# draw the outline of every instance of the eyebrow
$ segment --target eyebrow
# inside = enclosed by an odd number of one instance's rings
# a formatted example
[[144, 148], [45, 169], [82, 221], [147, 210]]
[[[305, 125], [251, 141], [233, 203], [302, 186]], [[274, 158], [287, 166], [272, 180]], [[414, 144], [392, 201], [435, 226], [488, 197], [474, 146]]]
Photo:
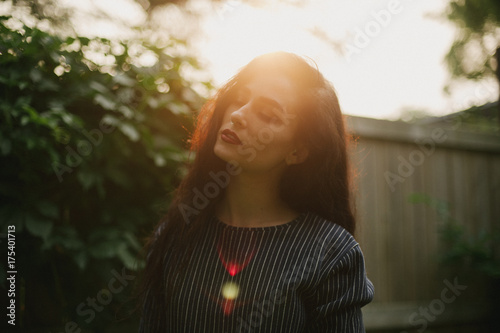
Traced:
[[284, 110], [280, 103], [275, 100], [271, 98], [263, 97], [262, 96], [257, 99], [269, 105], [271, 105], [275, 107], [281, 111], [284, 112]]
[[[284, 112], [285, 111], [283, 106], [277, 101], [274, 99], [268, 97], [262, 96], [257, 97], [257, 99], [258, 101], [263, 102], [267, 104], [275, 107], [281, 111], [282, 112]], [[248, 87], [244, 86], [239, 89], [239, 93], [242, 93], [246, 95], [251, 95], [251, 91]]]

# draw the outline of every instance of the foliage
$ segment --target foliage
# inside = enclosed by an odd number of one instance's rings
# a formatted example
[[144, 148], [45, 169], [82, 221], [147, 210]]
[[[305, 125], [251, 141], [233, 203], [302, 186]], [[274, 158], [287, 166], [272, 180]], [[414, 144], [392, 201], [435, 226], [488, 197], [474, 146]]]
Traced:
[[[12, 27], [21, 25], [13, 17], [0, 17], [0, 229], [5, 234], [8, 225], [16, 226], [16, 262], [18, 273], [18, 323], [26, 329], [49, 327], [62, 332], [67, 321], [75, 321], [79, 327], [101, 332], [114, 325], [114, 313], [119, 303], [132, 292], [132, 286], [114, 295], [113, 302], [100, 308], [92, 319], [76, 309], [83, 302], [88, 309], [87, 300], [107, 288], [114, 275], [125, 267], [134, 278], [142, 263], [136, 260], [142, 241], [138, 236], [147, 234], [158, 219], [158, 209], [166, 205], [166, 193], [179, 179], [179, 172], [186, 158], [186, 133], [192, 126], [193, 111], [199, 109], [204, 100], [192, 89], [183, 72], [198, 67], [195, 60], [179, 51], [183, 41], [168, 40], [153, 44], [147, 36], [126, 41], [114, 41], [98, 38], [70, 37], [64, 38], [24, 25], [17, 30]], [[1, 262], [0, 279], [5, 286], [5, 270]]]
[[413, 108], [406, 107], [402, 109], [401, 108], [399, 120], [409, 123], [417, 123], [417, 122], [430, 117], [430, 114], [425, 110]]
[[493, 56], [500, 45], [500, 2], [497, 0], [451, 0], [447, 8], [447, 18], [456, 24], [459, 28], [460, 34], [453, 43], [446, 57], [446, 61], [451, 72], [454, 77], [463, 77], [467, 79], [478, 80], [487, 77], [495, 77], [495, 63]]
[[71, 23], [71, 11], [67, 8], [61, 6], [59, 0], [4, 0], [4, 4], [6, 2], [6, 7], [9, 8], [9, 5], [12, 5], [11, 10], [13, 11], [20, 10], [29, 14], [30, 17], [35, 19], [39, 22], [43, 21], [47, 21], [51, 23], [51, 25], [66, 29], [72, 29]]
[[440, 260], [443, 265], [453, 267], [460, 270], [465, 270], [476, 274], [479, 272], [490, 278], [500, 278], [500, 262], [495, 253], [495, 244], [499, 244], [500, 238], [500, 230], [489, 231], [482, 229], [476, 235], [468, 233], [463, 226], [459, 224], [457, 220], [451, 216], [449, 204], [440, 200], [435, 199], [425, 194], [415, 193], [408, 198], [410, 202], [415, 204], [422, 203], [436, 210], [442, 225], [440, 229], [440, 238], [445, 248], [444, 252], [440, 255]]

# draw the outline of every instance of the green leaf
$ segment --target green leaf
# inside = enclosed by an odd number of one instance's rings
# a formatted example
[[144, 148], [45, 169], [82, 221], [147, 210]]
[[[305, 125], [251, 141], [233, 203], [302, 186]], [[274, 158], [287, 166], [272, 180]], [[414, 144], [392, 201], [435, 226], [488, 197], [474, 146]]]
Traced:
[[90, 83], [89, 81], [89, 87], [97, 92], [101, 93], [102, 94], [109, 94], [110, 92], [110, 90], [104, 85], [99, 82], [95, 81], [91, 81]]
[[120, 247], [117, 254], [120, 259], [126, 268], [132, 270], [136, 270], [137, 268], [137, 257], [130, 253], [130, 251], [125, 247]]
[[408, 196], [408, 201], [411, 203], [429, 203], [431, 202], [431, 198], [426, 194], [420, 193], [413, 193]]
[[84, 189], [84, 190], [88, 190], [98, 182], [100, 181], [100, 176], [92, 173], [84, 171], [81, 171], [77, 173], [77, 178]]
[[30, 72], [29, 77], [30, 75], [31, 80], [35, 83], [37, 83], [41, 81], [43, 77], [42, 73], [39, 69], [35, 68], [33, 68]]
[[118, 249], [121, 245], [120, 241], [114, 240], [106, 240], [98, 243], [91, 244], [88, 250], [89, 254], [94, 257], [98, 259], [107, 259], [115, 257], [117, 253]]
[[73, 227], [69, 226], [62, 226], [55, 229], [52, 234], [47, 240], [44, 245], [44, 249], [48, 249], [54, 246], [60, 246], [66, 250], [71, 251], [81, 250], [85, 244], [79, 239], [77, 232]]
[[125, 135], [132, 141], [135, 142], [139, 140], [140, 136], [139, 132], [137, 131], [135, 127], [134, 128], [131, 124], [125, 123], [121, 123], [119, 126], [120, 131]]
[[77, 252], [73, 257], [74, 262], [75, 262], [80, 269], [80, 270], [84, 270], [86, 268], [88, 260], [88, 256], [84, 250]]
[[52, 91], [56, 92], [60, 90], [60, 88], [58, 84], [46, 78], [45, 79], [41, 81], [37, 87], [40, 91]]
[[114, 75], [113, 80], [114, 82], [123, 86], [130, 87], [134, 87], [136, 83], [136, 80], [132, 79], [132, 78], [125, 74]]
[[55, 219], [59, 216], [59, 210], [58, 208], [54, 203], [46, 201], [42, 201], [38, 203], [37, 208], [38, 206], [38, 211], [44, 216], [48, 218]]
[[94, 99], [95, 103], [101, 106], [105, 109], [110, 110], [115, 110], [116, 108], [116, 102], [109, 98], [101, 94], [97, 94]]
[[46, 240], [51, 233], [53, 226], [53, 224], [51, 220], [44, 218], [39, 218], [27, 213], [25, 217], [25, 225], [27, 230], [33, 235], [41, 238]]
[[186, 104], [178, 102], [174, 102], [169, 105], [169, 109], [175, 114], [177, 115], [188, 114], [190, 111], [190, 109]]
[[124, 234], [124, 238], [132, 248], [138, 251], [139, 251], [143, 248], [142, 247], [136, 237], [132, 232], [125, 232]]
[[131, 183], [131, 182], [128, 176], [124, 171], [117, 168], [111, 168], [107, 170], [107, 175], [112, 182], [124, 188], [126, 188], [130, 187]]

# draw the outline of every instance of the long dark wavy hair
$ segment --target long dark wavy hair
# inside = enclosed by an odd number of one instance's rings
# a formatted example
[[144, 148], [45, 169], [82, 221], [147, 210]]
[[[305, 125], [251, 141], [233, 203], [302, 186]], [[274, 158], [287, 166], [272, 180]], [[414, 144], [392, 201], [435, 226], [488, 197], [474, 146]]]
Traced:
[[203, 205], [194, 205], [196, 198], [208, 183], [213, 182], [213, 174], [226, 169], [227, 163], [214, 155], [214, 148], [225, 111], [232, 102], [237, 90], [248, 83], [257, 75], [283, 75], [293, 82], [300, 101], [297, 112], [299, 127], [295, 137], [308, 149], [307, 159], [299, 164], [288, 166], [283, 175], [280, 186], [280, 193], [283, 201], [296, 211], [314, 213], [343, 227], [353, 235], [355, 230], [347, 147], [349, 139], [345, 131], [343, 117], [335, 91], [332, 86], [315, 67], [299, 56], [284, 52], [279, 52], [259, 56], [243, 68], [218, 91], [215, 96], [204, 105], [198, 116], [195, 130], [191, 139], [191, 149], [195, 156], [185, 177], [176, 191], [167, 213], [159, 222], [158, 226], [147, 242], [145, 249], [147, 257], [140, 287], [142, 305], [146, 302], [151, 306], [167, 307], [175, 286], [174, 281], [182, 281], [179, 277], [192, 254], [193, 247], [204, 234], [204, 229], [209, 228], [215, 208], [224, 194], [224, 188], [220, 188], [218, 196], [210, 199]]

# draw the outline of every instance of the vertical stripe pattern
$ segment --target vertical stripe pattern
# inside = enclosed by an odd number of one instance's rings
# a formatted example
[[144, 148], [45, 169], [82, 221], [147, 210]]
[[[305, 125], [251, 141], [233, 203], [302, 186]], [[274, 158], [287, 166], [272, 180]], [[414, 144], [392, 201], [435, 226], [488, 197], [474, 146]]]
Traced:
[[295, 220], [283, 225], [259, 228], [240, 228], [227, 225], [214, 218], [211, 222], [213, 226], [196, 248], [180, 286], [175, 292], [173, 302], [167, 307], [160, 295], [151, 290], [145, 302], [140, 328], [140, 333], [161, 332], [271, 332], [275, 333], [306, 332], [364, 332], [361, 307], [373, 299], [374, 287], [366, 276], [363, 256], [358, 244], [348, 232], [338, 225], [309, 213], [301, 215]]

